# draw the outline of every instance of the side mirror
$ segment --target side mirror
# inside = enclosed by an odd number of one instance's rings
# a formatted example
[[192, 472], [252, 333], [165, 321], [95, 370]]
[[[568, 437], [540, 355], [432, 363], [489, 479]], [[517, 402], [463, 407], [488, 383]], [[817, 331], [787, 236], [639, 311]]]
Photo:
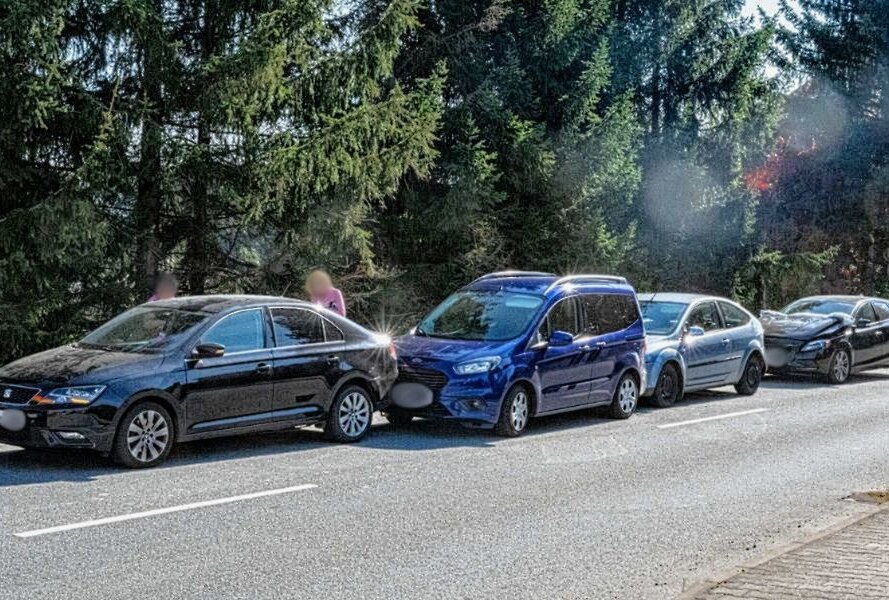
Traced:
[[856, 320], [855, 325], [858, 328], [864, 328], [869, 327], [872, 323], [872, 321], [866, 318], [860, 318]]
[[692, 337], [698, 337], [703, 336], [706, 332], [702, 327], [698, 326], [690, 326], [687, 331], [688, 335]]
[[562, 331], [557, 330], [552, 332], [550, 336], [548, 341], [549, 345], [554, 347], [565, 346], [571, 344], [574, 340], [574, 336], [568, 332]]
[[220, 357], [224, 355], [225, 351], [225, 347], [223, 345], [215, 343], [202, 343], [197, 345], [192, 352], [192, 356], [199, 359]]

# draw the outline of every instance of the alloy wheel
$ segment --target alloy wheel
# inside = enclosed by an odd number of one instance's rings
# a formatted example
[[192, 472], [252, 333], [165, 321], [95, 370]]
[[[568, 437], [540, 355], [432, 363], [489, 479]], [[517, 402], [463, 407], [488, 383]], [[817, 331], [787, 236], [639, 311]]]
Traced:
[[510, 415], [513, 427], [517, 431], [521, 431], [527, 426], [529, 411], [528, 395], [523, 391], [518, 391], [513, 397], [510, 411]]
[[371, 407], [368, 398], [363, 394], [357, 391], [353, 391], [346, 396], [340, 405], [338, 413], [338, 418], [340, 426], [343, 432], [350, 437], [360, 437], [370, 425], [371, 413]]
[[632, 377], [627, 377], [622, 382], [618, 394], [618, 399], [621, 409], [626, 413], [631, 413], [635, 408], [638, 398], [638, 392], [636, 384]]
[[848, 377], [850, 369], [849, 356], [845, 350], [839, 350], [834, 358], [833, 365], [833, 374], [836, 381], [841, 382], [845, 381]]
[[170, 429], [165, 417], [155, 410], [146, 409], [136, 413], [130, 422], [127, 432], [127, 447], [132, 457], [142, 463], [148, 463], [153, 461], [163, 454], [170, 441]]

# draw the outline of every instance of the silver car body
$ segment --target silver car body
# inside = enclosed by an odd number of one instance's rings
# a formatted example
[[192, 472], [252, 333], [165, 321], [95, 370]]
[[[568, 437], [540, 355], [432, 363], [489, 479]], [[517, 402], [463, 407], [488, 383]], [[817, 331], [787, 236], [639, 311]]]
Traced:
[[[706, 389], [739, 383], [750, 356], [755, 354], [764, 361], [763, 328], [758, 320], [744, 308], [729, 299], [713, 296], [678, 293], [638, 294], [639, 301], [645, 314], [647, 303], [665, 303], [682, 304], [686, 307], [678, 313], [671, 331], [661, 330], [661, 334], [647, 334], [646, 368], [647, 378], [644, 395], [653, 395], [662, 367], [671, 362], [678, 366], [682, 379], [682, 390], [686, 392]], [[692, 326], [689, 318], [699, 316], [703, 310], [714, 317], [703, 331]], [[737, 310], [745, 315], [742, 320]], [[734, 319], [727, 318], [728, 314], [734, 315]]]

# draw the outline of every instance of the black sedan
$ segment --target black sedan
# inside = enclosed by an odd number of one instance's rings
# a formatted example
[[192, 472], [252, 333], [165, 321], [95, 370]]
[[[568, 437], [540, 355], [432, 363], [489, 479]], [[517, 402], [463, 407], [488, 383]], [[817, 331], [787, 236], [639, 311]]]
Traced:
[[322, 425], [329, 439], [342, 442], [358, 441], [368, 433], [374, 411], [384, 408], [383, 401], [398, 372], [391, 341], [333, 313], [307, 303], [284, 298], [248, 296], [202, 296], [147, 303], [123, 313], [77, 343], [23, 358], [0, 369], [0, 442], [27, 447], [90, 448], [107, 454], [128, 467], [151, 467], [165, 460], [175, 442], [316, 424]]
[[771, 372], [802, 372], [823, 374], [831, 384], [844, 383], [852, 373], [889, 365], [889, 300], [854, 296], [818, 296], [797, 300], [780, 311], [762, 311], [761, 318], [765, 333], [766, 361]]

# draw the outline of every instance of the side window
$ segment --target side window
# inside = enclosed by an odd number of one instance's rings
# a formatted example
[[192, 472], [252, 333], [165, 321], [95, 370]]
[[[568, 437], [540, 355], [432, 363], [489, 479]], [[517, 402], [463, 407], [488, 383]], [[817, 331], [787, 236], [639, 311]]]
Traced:
[[323, 323], [326, 341], [330, 342], [333, 341], [344, 341], [344, 336], [341, 330], [330, 322], [325, 319]]
[[865, 319], [872, 323], [878, 321], [874, 306], [871, 302], [866, 302], [857, 312], [855, 316], [856, 320], [859, 319]]
[[203, 336], [201, 341], [205, 343], [216, 343], [224, 346], [226, 354], [262, 349], [265, 345], [264, 321], [262, 311], [258, 309], [241, 311], [225, 317], [213, 326]]
[[592, 336], [619, 331], [631, 326], [639, 317], [636, 304], [632, 297], [618, 294], [588, 294], [581, 297], [581, 301], [584, 311], [582, 334]]
[[714, 302], [705, 302], [695, 307], [690, 314], [687, 320], [687, 326], [692, 327], [692, 326], [701, 327], [706, 332], [717, 330], [721, 328], [721, 323], [718, 311]]
[[322, 318], [316, 313], [310, 310], [285, 308], [273, 308], [272, 317], [276, 343], [276, 347], [284, 347], [324, 342], [325, 340]]
[[736, 306], [726, 302], [720, 302], [719, 304], [726, 327], [729, 328], [740, 327], [746, 325], [750, 322], [750, 315]]
[[551, 309], [545, 322], [540, 331], [548, 338], [551, 333], [555, 331], [563, 331], [571, 334], [575, 336], [578, 334], [578, 324], [577, 303], [574, 298], [569, 298], [559, 302]]
[[877, 301], [873, 303], [873, 304], [877, 317], [879, 321], [884, 321], [889, 320], [889, 304], [881, 301]]

